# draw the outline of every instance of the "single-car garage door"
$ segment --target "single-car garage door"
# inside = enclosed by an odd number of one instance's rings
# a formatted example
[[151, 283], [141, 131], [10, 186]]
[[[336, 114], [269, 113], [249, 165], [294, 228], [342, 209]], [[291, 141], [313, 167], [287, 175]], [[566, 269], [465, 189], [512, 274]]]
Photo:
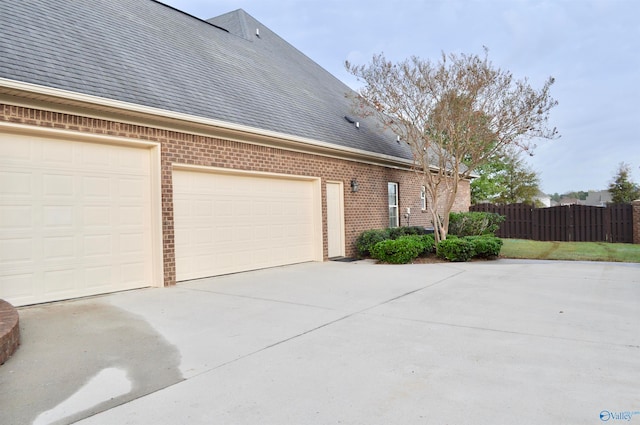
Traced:
[[152, 281], [150, 149], [30, 136], [22, 134], [0, 134], [0, 297], [16, 305], [23, 305], [149, 286]]
[[210, 172], [176, 169], [173, 173], [174, 216], [176, 265], [176, 279], [179, 281], [322, 259], [318, 185], [317, 180], [301, 179], [281, 176], [240, 173], [226, 173], [221, 170]]

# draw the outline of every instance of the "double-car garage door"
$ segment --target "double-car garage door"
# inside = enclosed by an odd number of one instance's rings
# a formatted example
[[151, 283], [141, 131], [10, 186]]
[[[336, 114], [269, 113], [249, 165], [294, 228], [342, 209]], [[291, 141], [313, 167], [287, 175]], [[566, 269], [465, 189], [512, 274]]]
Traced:
[[173, 175], [175, 247], [177, 281], [296, 263], [321, 259], [321, 238], [318, 198], [319, 183], [315, 180], [263, 174], [233, 173], [223, 170], [209, 170], [175, 169]]
[[148, 286], [152, 285], [152, 250], [151, 149], [17, 134], [0, 134], [0, 297], [17, 306]]

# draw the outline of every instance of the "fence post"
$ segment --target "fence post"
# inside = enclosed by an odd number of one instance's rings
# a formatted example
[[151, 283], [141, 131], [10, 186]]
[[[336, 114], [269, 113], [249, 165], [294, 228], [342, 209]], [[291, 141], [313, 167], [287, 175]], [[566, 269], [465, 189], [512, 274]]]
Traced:
[[612, 211], [612, 207], [608, 205], [604, 207], [603, 227], [604, 239], [607, 242], [614, 242], [613, 238]]
[[633, 211], [632, 215], [633, 221], [633, 244], [640, 244], [640, 200], [636, 200], [632, 202]]

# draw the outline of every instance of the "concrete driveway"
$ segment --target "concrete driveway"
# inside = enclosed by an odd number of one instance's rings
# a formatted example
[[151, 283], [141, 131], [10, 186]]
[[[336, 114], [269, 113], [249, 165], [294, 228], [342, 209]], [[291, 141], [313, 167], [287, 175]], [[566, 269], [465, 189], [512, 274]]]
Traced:
[[640, 265], [603, 263], [502, 261], [457, 264], [377, 265], [367, 261], [348, 263], [310, 263], [193, 281], [170, 288], [154, 288], [20, 309], [23, 345], [0, 370], [0, 423], [165, 424], [557, 424], [640, 423]]

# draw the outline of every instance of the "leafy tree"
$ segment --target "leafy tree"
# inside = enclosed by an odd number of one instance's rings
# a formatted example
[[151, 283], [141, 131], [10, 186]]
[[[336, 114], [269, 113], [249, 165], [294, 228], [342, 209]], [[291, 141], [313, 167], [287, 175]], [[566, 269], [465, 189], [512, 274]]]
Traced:
[[484, 56], [461, 54], [442, 55], [438, 63], [413, 57], [398, 63], [392, 63], [381, 54], [375, 55], [370, 64], [355, 66], [346, 61], [346, 69], [364, 85], [354, 99], [354, 107], [359, 115], [376, 117], [383, 127], [392, 131], [412, 149], [415, 170], [420, 174], [429, 199], [428, 207], [437, 240], [447, 239], [449, 215], [457, 194], [460, 181], [470, 178], [471, 173], [488, 162], [507, 147], [514, 146], [527, 150], [533, 147], [531, 141], [536, 137], [553, 138], [557, 136], [556, 130], [547, 127], [549, 111], [558, 103], [550, 97], [550, 87], [555, 81], [550, 77], [539, 90], [534, 89], [526, 79], [515, 79], [511, 73], [496, 67], [488, 59], [488, 52], [486, 48]]
[[494, 159], [475, 170], [480, 177], [473, 180], [471, 184], [471, 203], [489, 202], [500, 204], [523, 203], [534, 204], [534, 198], [539, 191], [539, 178], [536, 172], [530, 169], [519, 155], [519, 152], [510, 148], [506, 153], [496, 155]]
[[614, 177], [614, 179], [610, 184], [608, 189], [612, 196], [612, 203], [630, 203], [635, 200], [640, 199], [640, 186], [630, 180], [630, 165], [623, 162], [619, 164], [617, 173]]
[[505, 172], [506, 164], [499, 155], [495, 159], [483, 165], [476, 168], [475, 171], [479, 177], [472, 180], [470, 187], [471, 187], [471, 203], [476, 204], [484, 202], [489, 202], [494, 203], [496, 199], [501, 191], [502, 182], [496, 177]]

